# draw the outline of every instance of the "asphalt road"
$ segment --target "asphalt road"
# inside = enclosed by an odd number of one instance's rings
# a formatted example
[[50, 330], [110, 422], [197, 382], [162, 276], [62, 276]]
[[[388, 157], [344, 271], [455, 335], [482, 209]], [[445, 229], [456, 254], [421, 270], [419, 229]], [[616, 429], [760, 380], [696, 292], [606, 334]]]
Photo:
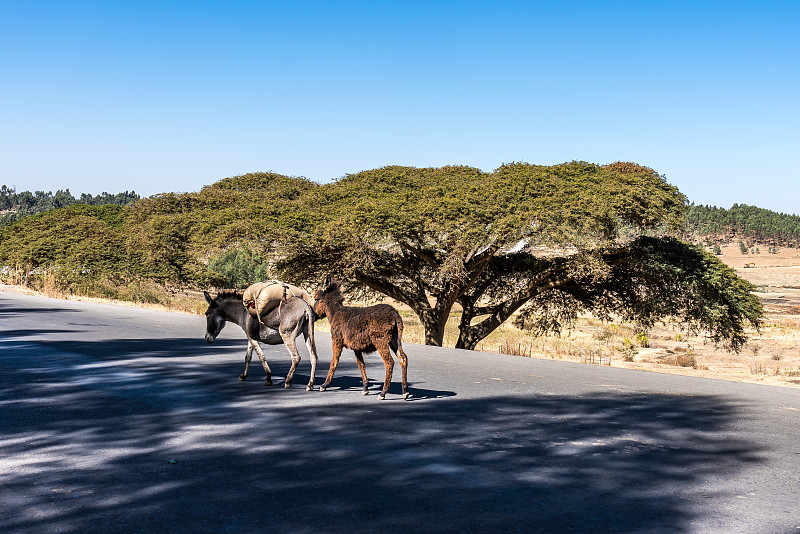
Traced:
[[[397, 380], [383, 402], [376, 396], [384, 371], [376, 354], [366, 358], [373, 394], [363, 397], [354, 357], [346, 350], [330, 390], [305, 392], [309, 368], [305, 357], [290, 390], [281, 385], [290, 361], [284, 347], [265, 347], [276, 381], [265, 388], [260, 365], [251, 366], [248, 382], [239, 382], [246, 342], [239, 327], [228, 325], [214, 346], [204, 343], [204, 318], [117, 306], [64, 301], [0, 292], [0, 532], [266, 532], [319, 533], [404, 532], [408, 533], [481, 532], [773, 533], [800, 532], [800, 390], [640, 372], [606, 367], [408, 345], [411, 401], [402, 401]], [[319, 334], [321, 384], [330, 358], [329, 337]]]

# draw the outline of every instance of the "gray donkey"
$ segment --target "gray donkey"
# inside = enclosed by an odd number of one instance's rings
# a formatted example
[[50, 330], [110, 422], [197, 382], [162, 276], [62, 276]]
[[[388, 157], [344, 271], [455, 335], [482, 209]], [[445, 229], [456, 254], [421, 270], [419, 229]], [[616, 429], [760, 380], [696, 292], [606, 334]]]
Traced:
[[301, 298], [291, 298], [262, 318], [263, 325], [247, 311], [244, 305], [242, 293], [234, 292], [221, 292], [215, 299], [205, 292], [203, 293], [210, 307], [206, 310], [207, 326], [205, 338], [208, 343], [213, 343], [227, 322], [235, 323], [243, 329], [248, 339], [248, 346], [246, 354], [244, 371], [238, 378], [242, 381], [246, 380], [253, 350], [255, 350], [266, 373], [265, 385], [272, 385], [271, 371], [258, 342], [272, 345], [285, 344], [292, 357], [292, 364], [284, 382], [285, 388], [291, 386], [297, 366], [301, 358], [296, 345], [296, 339], [302, 332], [310, 355], [311, 371], [307, 391], [313, 390], [318, 358], [314, 338], [314, 328], [315, 314], [309, 305]]

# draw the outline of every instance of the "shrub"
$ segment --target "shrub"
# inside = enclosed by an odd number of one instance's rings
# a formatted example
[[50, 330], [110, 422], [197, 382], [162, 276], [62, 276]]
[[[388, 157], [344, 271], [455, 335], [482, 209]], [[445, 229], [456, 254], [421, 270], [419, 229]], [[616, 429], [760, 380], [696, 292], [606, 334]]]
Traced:
[[635, 348], [633, 342], [628, 338], [624, 338], [623, 343], [619, 350], [622, 355], [623, 361], [630, 362], [634, 361], [634, 358], [638, 352]]
[[638, 344], [643, 348], [647, 348], [651, 345], [649, 345], [649, 340], [647, 336], [644, 332], [640, 332], [636, 334], [635, 339]]
[[241, 249], [230, 249], [209, 261], [208, 269], [219, 276], [225, 286], [231, 288], [244, 288], [256, 282], [268, 279], [268, 264], [258, 256], [249, 251]]
[[[607, 328], [603, 328], [593, 333], [593, 338], [599, 341], [608, 343], [608, 342], [615, 334], [611, 329]], [[613, 326], [616, 328], [614, 324]]]

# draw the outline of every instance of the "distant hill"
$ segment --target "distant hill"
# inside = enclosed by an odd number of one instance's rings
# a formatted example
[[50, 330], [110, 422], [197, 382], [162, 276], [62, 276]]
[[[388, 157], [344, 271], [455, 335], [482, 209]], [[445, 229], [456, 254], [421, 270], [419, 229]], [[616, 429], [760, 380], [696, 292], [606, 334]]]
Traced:
[[74, 197], [69, 190], [59, 190], [55, 193], [40, 191], [33, 192], [25, 191], [17, 193], [15, 189], [2, 185], [0, 189], [0, 226], [26, 217], [77, 204], [81, 204], [97, 206], [104, 205], [126, 205], [139, 200], [140, 196], [133, 191], [126, 191], [122, 193], [111, 194], [104, 192], [99, 195], [83, 194], [78, 198]]
[[745, 239], [754, 244], [768, 245], [774, 247], [800, 247], [800, 216], [786, 214], [743, 204], [735, 204], [729, 209], [693, 204], [687, 208], [686, 225], [687, 238], [707, 244], [715, 244]]

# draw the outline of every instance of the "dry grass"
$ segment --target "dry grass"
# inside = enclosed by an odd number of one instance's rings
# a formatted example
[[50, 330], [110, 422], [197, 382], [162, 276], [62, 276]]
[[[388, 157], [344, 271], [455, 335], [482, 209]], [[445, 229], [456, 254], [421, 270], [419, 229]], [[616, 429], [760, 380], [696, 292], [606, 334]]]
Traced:
[[668, 365], [672, 365], [680, 367], [690, 367], [694, 369], [698, 369], [698, 363], [693, 353], [687, 352], [685, 353], [679, 353], [671, 355], [664, 359], [663, 363]]

